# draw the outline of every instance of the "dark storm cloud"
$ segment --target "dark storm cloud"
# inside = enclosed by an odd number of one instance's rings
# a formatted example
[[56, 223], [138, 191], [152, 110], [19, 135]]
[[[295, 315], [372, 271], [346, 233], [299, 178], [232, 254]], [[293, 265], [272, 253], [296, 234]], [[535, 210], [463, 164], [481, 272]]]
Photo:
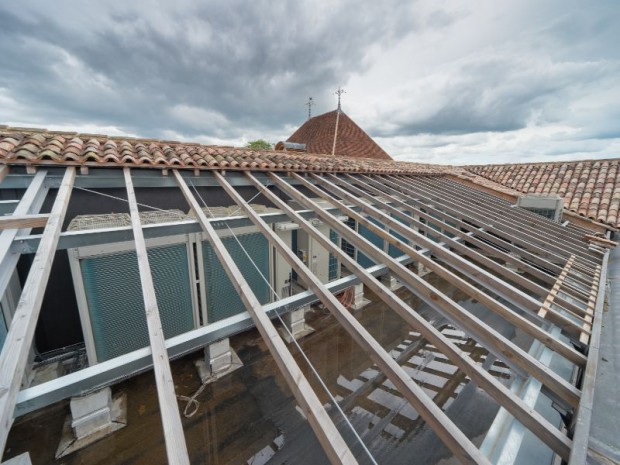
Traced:
[[129, 6], [116, 2], [91, 4], [91, 10], [84, 16], [68, 2], [38, 4], [37, 8], [12, 4], [0, 6], [0, 87], [31, 114], [19, 115], [23, 120], [74, 123], [85, 122], [118, 126], [130, 132], [154, 136], [166, 129], [185, 134], [208, 134], [220, 137], [238, 137], [242, 128], [280, 128], [303, 119], [305, 99], [312, 94], [328, 110], [334, 105], [330, 95], [338, 84], [346, 82], [351, 73], [363, 71], [365, 50], [372, 45], [386, 45], [408, 33], [414, 22], [408, 2], [372, 2], [361, 8], [353, 2], [335, 2], [326, 6], [289, 2], [276, 6], [269, 2], [168, 3], [126, 2]]

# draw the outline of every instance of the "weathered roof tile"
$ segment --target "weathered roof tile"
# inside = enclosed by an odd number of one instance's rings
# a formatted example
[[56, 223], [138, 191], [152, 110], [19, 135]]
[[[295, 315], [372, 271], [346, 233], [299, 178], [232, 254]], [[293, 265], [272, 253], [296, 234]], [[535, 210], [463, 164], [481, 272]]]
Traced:
[[453, 171], [451, 167], [365, 158], [352, 158], [304, 153], [265, 151], [256, 151], [244, 148], [219, 147], [188, 143], [142, 139], [131, 139], [72, 133], [50, 132], [44, 130], [0, 128], [0, 163], [18, 164], [22, 163], [33, 164], [95, 164], [99, 166], [130, 165], [165, 168], [173, 166], [183, 168], [219, 169], [278, 170], [302, 171], [373, 172], [425, 174], [439, 174]]
[[565, 198], [565, 207], [572, 211], [597, 221], [620, 227], [619, 205], [620, 201], [620, 182], [619, 159], [608, 159], [606, 160], [590, 160], [569, 162], [472, 166], [464, 167], [470, 172], [488, 179], [508, 188], [524, 193], [558, 194]]

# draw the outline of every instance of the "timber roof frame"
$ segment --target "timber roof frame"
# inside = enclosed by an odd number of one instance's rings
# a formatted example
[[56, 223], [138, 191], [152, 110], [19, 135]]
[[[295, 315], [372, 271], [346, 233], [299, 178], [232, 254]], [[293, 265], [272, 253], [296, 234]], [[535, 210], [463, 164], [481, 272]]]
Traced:
[[[265, 312], [282, 304], [260, 305], [216, 232], [228, 222], [253, 223], [309, 286], [309, 292], [291, 300], [321, 301], [462, 463], [491, 464], [486, 450], [476, 447], [334, 296], [332, 292], [357, 280], [372, 289], [383, 302], [420, 333], [562, 459], [573, 465], [585, 463], [597, 353], [609, 250], [585, 238], [591, 231], [568, 223], [560, 225], [513, 206], [509, 202], [459, 183], [439, 172], [376, 172], [370, 169], [351, 173], [327, 170], [307, 174], [283, 170], [256, 177], [250, 168], [240, 176], [279, 207], [283, 214], [258, 215], [236, 190], [238, 175], [230, 182], [222, 169], [194, 172], [170, 167], [172, 176], [160, 176], [176, 184], [196, 215], [196, 220], [153, 226], [141, 226], [132, 183], [141, 177], [128, 167], [123, 168], [133, 227], [102, 231], [61, 232], [61, 227], [73, 186], [88, 180], [99, 167], [77, 173], [75, 166], [65, 166], [61, 184], [46, 184], [47, 171], [44, 165], [31, 177], [0, 170], [0, 188], [7, 182], [27, 189], [9, 217], [14, 221], [0, 232], [0, 296], [21, 252], [36, 254], [0, 357], [0, 444], [3, 450], [18, 405], [26, 398], [35, 403], [40, 397], [61, 398], [110, 382], [127, 368], [154, 366], [169, 463], [187, 463], [187, 452], [178, 416], [174, 416], [174, 387], [169, 370], [169, 360], [177, 343], [187, 349], [225, 335], [225, 327], [201, 328], [171, 342], [157, 336], [157, 302], [152, 288], [144, 239], [154, 232], [164, 235], [183, 227], [204, 230], [225, 270], [332, 463], [356, 463], [356, 459], [342, 439]], [[95, 237], [101, 242], [135, 240], [148, 317], [152, 346], [42, 385], [20, 391], [20, 385], [55, 251], [66, 241]], [[533, 410], [533, 406], [476, 364], [372, 274], [392, 273], [413, 294], [418, 296], [523, 378], [539, 380], [538, 390], [571, 412], [572, 421], [561, 430]], [[560, 377], [532, 355], [521, 349], [405, 266], [412, 262], [423, 265], [575, 366], [575, 374], [581, 373], [577, 385]], [[338, 259], [354, 276], [338, 285], [324, 285], [276, 236], [266, 222], [285, 218], [295, 222]], [[207, 219], [186, 182], [202, 179], [207, 185], [220, 186], [245, 213], [245, 218]], [[373, 270], [363, 268], [321, 234], [307, 219], [318, 218], [380, 265]], [[340, 221], [344, 213], [404, 253], [396, 260]], [[29, 235], [32, 218], [41, 226], [40, 208], [50, 189], [58, 188], [51, 214], [45, 217], [45, 231], [37, 237]], [[307, 208], [301, 215], [273, 193], [272, 189]], [[303, 194], [308, 191], [334, 205], [336, 210], [324, 208]], [[561, 333], [570, 343], [556, 339]], [[20, 249], [19, 240], [31, 245]]]

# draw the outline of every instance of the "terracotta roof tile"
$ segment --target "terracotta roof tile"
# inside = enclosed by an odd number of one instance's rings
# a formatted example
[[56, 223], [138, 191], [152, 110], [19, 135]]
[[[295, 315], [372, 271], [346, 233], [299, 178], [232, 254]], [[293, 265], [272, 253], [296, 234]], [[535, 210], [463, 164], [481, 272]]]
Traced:
[[[338, 130], [335, 153], [342, 156], [360, 158], [370, 158], [380, 160], [391, 160], [391, 158], [379, 145], [348, 116], [342, 110], [338, 119]], [[310, 153], [331, 154], [333, 146], [337, 114], [337, 110], [330, 112], [309, 119], [288, 138], [287, 142], [306, 144], [306, 151]]]
[[358, 172], [370, 173], [439, 174], [453, 172], [453, 167], [403, 162], [373, 158], [353, 158], [305, 153], [266, 151], [257, 151], [244, 148], [223, 147], [168, 141], [123, 138], [81, 134], [52, 132], [39, 129], [17, 129], [0, 127], [0, 163], [17, 165], [22, 164], [40, 165], [51, 164], [101, 166], [136, 166], [162, 169], [172, 167], [199, 169], [274, 170], [307, 171]]
[[546, 163], [469, 166], [464, 168], [468, 171], [483, 177], [509, 189], [513, 189], [521, 193], [559, 194], [564, 198], [566, 208], [578, 214], [620, 228], [620, 174], [619, 159], [608, 159], [606, 160], [589, 160], [568, 162]]

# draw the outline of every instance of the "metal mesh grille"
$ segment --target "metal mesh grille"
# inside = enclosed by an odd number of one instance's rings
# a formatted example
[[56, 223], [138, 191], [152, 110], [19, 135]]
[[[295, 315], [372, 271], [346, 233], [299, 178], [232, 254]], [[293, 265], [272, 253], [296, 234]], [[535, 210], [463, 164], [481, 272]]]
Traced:
[[[221, 218], [237, 216], [245, 216], [244, 212], [239, 207], [235, 205], [234, 206], [224, 207], [203, 207], [202, 210], [205, 215], [209, 218]], [[257, 214], [272, 213], [280, 213], [281, 210], [269, 207], [259, 204], [250, 204], [250, 206]], [[191, 209], [187, 214], [188, 217], [195, 218], [195, 213]]]
[[523, 208], [537, 214], [547, 218], [553, 221], [555, 221], [556, 215], [556, 209], [541, 208], [531, 207], [521, 207]]
[[[350, 243], [343, 237], [341, 241], [341, 247], [344, 252], [348, 255], [353, 258], [355, 258], [355, 247]], [[345, 222], [346, 225], [352, 229], [355, 230], [356, 226], [356, 222], [352, 218], [348, 218]]]
[[[384, 251], [384, 241], [377, 235], [373, 233], [369, 230], [360, 224], [358, 227], [358, 233], [380, 249]], [[367, 268], [375, 265], [375, 262], [368, 257], [360, 251], [358, 251], [357, 260], [359, 264], [365, 268]], [[378, 221], [373, 218], [369, 217], [368, 220], [373, 223], [379, 227], [383, 228], [382, 224]]]
[[[262, 276], [270, 280], [269, 257], [269, 245], [267, 239], [260, 233], [250, 233], [236, 236], [260, 271], [256, 269], [234, 237], [223, 238], [222, 241], [261, 304], [269, 303], [270, 299], [270, 290]], [[207, 241], [203, 241], [203, 248], [208, 322], [212, 323], [245, 311], [245, 307], [219, 261], [211, 244]]]
[[[80, 215], [72, 219], [67, 229], [69, 231], [77, 231], [98, 229], [116, 227], [126, 227], [131, 226], [131, 219], [129, 213], [112, 213], [110, 214], [88, 215]], [[185, 213], [180, 210], [164, 210], [160, 211], [148, 211], [139, 213], [140, 219], [142, 224], [153, 224], [178, 221], [187, 219]]]
[[[330, 253], [329, 255], [328, 274], [328, 280], [330, 281], [334, 280], [338, 278], [339, 264], [338, 260], [336, 256]], [[338, 246], [340, 245], [339, 234], [335, 231], [331, 229], [329, 231], [329, 237], [331, 242]]]
[[[393, 245], [389, 244], [388, 252], [391, 257], [395, 258], [404, 255], [402, 251]], [[409, 241], [401, 235], [394, 231], [390, 230], [390, 234], [395, 237], [401, 242], [405, 244], [409, 244]], [[404, 220], [392, 214], [390, 215], [398, 221], [404, 224], [405, 226], [410, 227], [410, 224]]]
[[[149, 341], [137, 259], [135, 250], [107, 255], [81, 259], [81, 267], [98, 361], [104, 361], [148, 345]], [[194, 327], [187, 249], [184, 244], [148, 248], [148, 254], [164, 335], [168, 338], [190, 330]]]

